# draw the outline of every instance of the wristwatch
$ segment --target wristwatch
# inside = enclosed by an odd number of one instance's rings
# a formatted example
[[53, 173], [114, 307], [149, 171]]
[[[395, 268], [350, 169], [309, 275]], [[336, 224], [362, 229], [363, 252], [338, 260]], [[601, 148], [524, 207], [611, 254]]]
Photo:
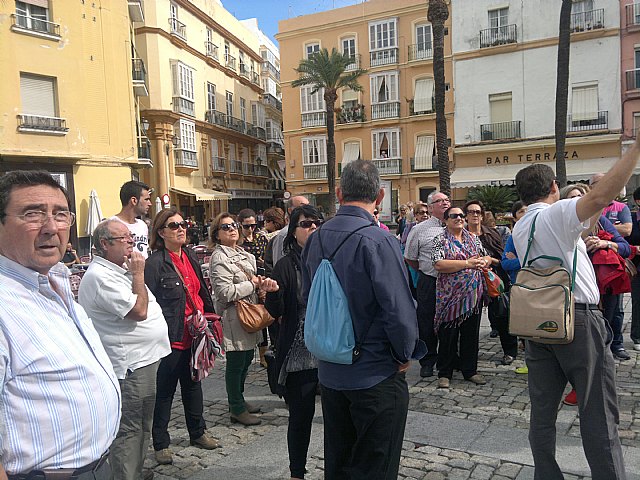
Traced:
[[611, 249], [611, 242], [609, 241], [607, 241], [607, 249]]

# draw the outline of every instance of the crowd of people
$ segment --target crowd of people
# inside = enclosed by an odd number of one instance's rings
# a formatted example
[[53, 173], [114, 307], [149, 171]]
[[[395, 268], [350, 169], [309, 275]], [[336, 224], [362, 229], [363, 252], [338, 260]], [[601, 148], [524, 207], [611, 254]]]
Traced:
[[[613, 275], [602, 266], [634, 257], [640, 236], [640, 213], [634, 219], [625, 204], [614, 201], [637, 163], [638, 147], [634, 146], [606, 175], [595, 175], [588, 184], [574, 184], [559, 190], [552, 170], [542, 164], [522, 168], [515, 180], [521, 200], [513, 204], [511, 229], [501, 227], [479, 199], [453, 206], [446, 193], [434, 191], [425, 202], [401, 204], [393, 233], [377, 218], [384, 194], [376, 166], [360, 159], [344, 167], [336, 193], [341, 209], [329, 220], [302, 195], [290, 198], [286, 210], [222, 212], [208, 223], [205, 264], [189, 246], [196, 224], [173, 207], [156, 213], [150, 228], [143, 220], [151, 205], [150, 187], [138, 181], [125, 182], [120, 191], [121, 212], [100, 222], [91, 235], [93, 258], [82, 278], [75, 301], [68, 270], [81, 261], [69, 241], [69, 231], [75, 220], [66, 191], [45, 171], [13, 171], [0, 178], [0, 479], [150, 479], [154, 473], [142, 468], [150, 441], [158, 464], [173, 463], [169, 430], [173, 401], [179, 381], [186, 426], [192, 446], [208, 450], [224, 447], [206, 428], [201, 377], [196, 375], [195, 325], [201, 316], [219, 315], [222, 323], [221, 349], [225, 351], [224, 375], [230, 422], [249, 427], [260, 425], [263, 406], [245, 400], [245, 382], [257, 350], [264, 367], [268, 348], [275, 354], [275, 389], [289, 407], [287, 438], [291, 479], [304, 479], [317, 395], [321, 398], [324, 423], [324, 470], [326, 479], [397, 479], [409, 401], [406, 373], [412, 361], [419, 361], [421, 378], [436, 376], [438, 389], [451, 388], [457, 371], [476, 388], [492, 381], [478, 371], [480, 319], [484, 309], [503, 349], [498, 364], [511, 365], [523, 349], [527, 365], [515, 371], [528, 375], [531, 409], [530, 440], [537, 480], [563, 478], [555, 459], [555, 420], [560, 400], [580, 408], [582, 441], [594, 479], [625, 479], [619, 438], [614, 362], [630, 359], [622, 343], [622, 293], [633, 293], [632, 342], [640, 351], [640, 281]], [[564, 346], [520, 341], [509, 333], [509, 292], [528, 247], [536, 258], [559, 257], [568, 266], [576, 249], [576, 339]], [[347, 300], [356, 343], [351, 364], [318, 360], [305, 346], [305, 323], [316, 314], [307, 308], [316, 271], [328, 258]], [[249, 332], [244, 324], [238, 303], [264, 307], [275, 320], [267, 329]], [[505, 291], [490, 297], [486, 279], [490, 270], [501, 279]], [[535, 218], [538, 243], [527, 245], [531, 223]], [[568, 382], [574, 390], [561, 399]], [[632, 196], [640, 203], [640, 188]]]

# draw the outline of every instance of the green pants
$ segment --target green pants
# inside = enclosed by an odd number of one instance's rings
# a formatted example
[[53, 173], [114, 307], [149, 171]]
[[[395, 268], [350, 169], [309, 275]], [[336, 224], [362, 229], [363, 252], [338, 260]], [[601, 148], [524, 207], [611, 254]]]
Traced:
[[254, 357], [254, 349], [245, 351], [230, 351], [226, 352], [226, 364], [225, 381], [230, 411], [234, 415], [238, 415], [245, 411], [245, 402], [243, 394], [245, 381], [248, 373], [248, 369], [252, 362]]

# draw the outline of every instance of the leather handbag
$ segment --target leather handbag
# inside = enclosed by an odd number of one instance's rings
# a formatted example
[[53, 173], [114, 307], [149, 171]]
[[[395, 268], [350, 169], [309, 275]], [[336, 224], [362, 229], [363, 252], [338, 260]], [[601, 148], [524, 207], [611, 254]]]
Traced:
[[272, 324], [274, 320], [262, 304], [253, 304], [244, 300], [239, 300], [235, 302], [239, 321], [244, 330], [249, 333], [254, 333], [258, 332]]
[[[534, 238], [536, 215], [531, 226], [527, 249], [522, 263], [523, 267], [518, 273], [510, 291], [509, 322], [509, 334], [538, 343], [549, 344], [567, 344], [572, 342], [574, 337], [574, 291], [577, 257], [577, 246], [574, 252], [572, 273], [563, 267], [561, 259], [545, 255], [532, 259], [527, 263], [529, 252]], [[558, 261], [559, 265], [543, 268], [537, 268], [532, 265], [538, 259]]]

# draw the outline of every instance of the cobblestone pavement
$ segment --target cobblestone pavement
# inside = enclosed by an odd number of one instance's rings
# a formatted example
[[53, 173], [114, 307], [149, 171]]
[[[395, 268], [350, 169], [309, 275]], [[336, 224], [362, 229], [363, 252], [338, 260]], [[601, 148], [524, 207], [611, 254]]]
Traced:
[[[154, 470], [156, 479], [223, 478], [215, 475], [217, 466], [223, 465], [228, 457], [245, 455], [246, 461], [251, 463], [251, 456], [260, 457], [255, 450], [262, 436], [271, 442], [274, 434], [286, 445], [287, 410], [284, 402], [269, 393], [266, 378], [266, 371], [256, 363], [251, 366], [247, 380], [247, 397], [263, 406], [262, 422], [260, 426], [248, 428], [230, 424], [224, 386], [224, 361], [220, 363], [203, 385], [205, 392], [205, 417], [209, 432], [223, 443], [223, 448], [212, 451], [206, 451], [190, 446], [178, 393], [174, 402], [170, 426], [171, 448], [174, 454], [174, 465], [157, 465], [151, 448], [145, 465]], [[521, 357], [510, 366], [499, 365], [502, 354], [498, 339], [489, 339], [487, 321], [483, 318], [479, 357], [479, 371], [487, 380], [487, 385], [479, 387], [464, 381], [457, 371], [450, 389], [437, 389], [437, 377], [421, 379], [418, 374], [419, 366], [413, 365], [407, 377], [410, 389], [410, 412], [407, 431], [413, 418], [435, 416], [443, 420], [450, 418], [471, 422], [475, 425], [527, 430], [530, 411], [526, 375], [517, 375], [514, 368], [525, 365]], [[531, 465], [470, 453], [460, 449], [441, 448], [407, 440], [411, 436], [405, 435], [399, 478], [407, 480], [475, 479], [522, 480], [533, 478]], [[633, 352], [628, 340], [628, 322], [625, 326], [625, 342], [632, 359], [625, 362], [616, 362], [620, 412], [620, 436], [623, 445], [640, 448], [640, 352]], [[577, 408], [561, 405], [559, 415], [565, 434], [570, 437], [580, 437]], [[306, 479], [323, 479], [321, 448], [308, 459]], [[321, 409], [318, 396], [315, 422], [321, 425]], [[626, 321], [630, 318], [630, 300], [628, 295], [625, 299]], [[280, 464], [284, 467], [288, 465], [285, 447]], [[212, 477], [200, 476], [211, 466]], [[567, 474], [566, 479], [590, 478]]]

